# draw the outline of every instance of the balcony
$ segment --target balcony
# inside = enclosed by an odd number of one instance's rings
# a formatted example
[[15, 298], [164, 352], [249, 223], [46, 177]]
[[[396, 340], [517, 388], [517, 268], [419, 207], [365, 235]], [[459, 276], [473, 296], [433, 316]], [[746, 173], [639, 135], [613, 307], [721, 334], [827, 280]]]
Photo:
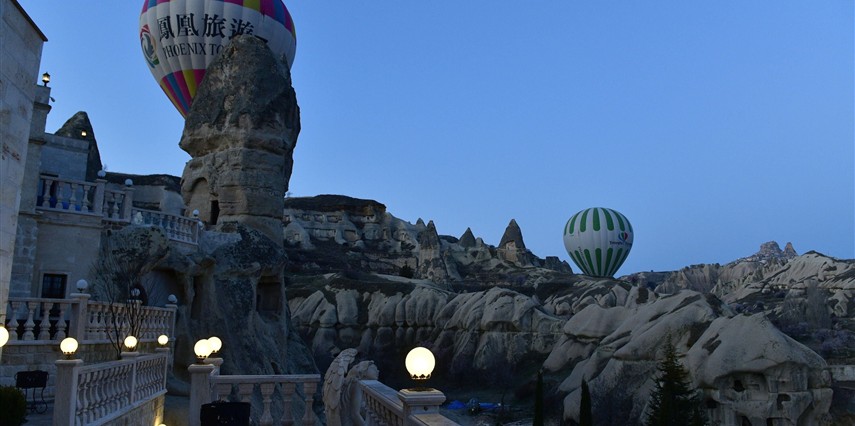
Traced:
[[106, 226], [123, 226], [129, 224], [144, 226], [156, 226], [162, 228], [170, 240], [186, 244], [197, 245], [202, 225], [197, 219], [150, 210], [141, 209], [133, 207], [134, 188], [128, 185], [121, 189], [108, 189], [106, 181], [101, 179], [91, 182], [62, 179], [47, 175], [41, 175], [36, 200], [36, 209], [41, 211], [56, 212], [100, 218]]

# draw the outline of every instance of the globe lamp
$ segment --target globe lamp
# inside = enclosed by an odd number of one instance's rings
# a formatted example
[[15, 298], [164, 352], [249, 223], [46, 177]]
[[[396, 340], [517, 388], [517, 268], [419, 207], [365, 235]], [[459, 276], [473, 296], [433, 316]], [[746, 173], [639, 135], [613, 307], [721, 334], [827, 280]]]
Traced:
[[204, 359], [208, 357], [211, 354], [212, 350], [211, 346], [207, 339], [199, 339], [194, 346], [194, 351], [200, 364], [203, 363]]
[[125, 338], [124, 342], [124, 346], [126, 347], [128, 351], [132, 352], [134, 351], [136, 347], [138, 342], [137, 338], [131, 335], [130, 335]]
[[413, 380], [426, 380], [430, 378], [435, 365], [435, 359], [431, 351], [423, 347], [416, 347], [409, 352], [405, 360], [405, 366], [410, 375]]
[[163, 347], [166, 347], [169, 341], [169, 339], [167, 335], [160, 335], [157, 340], [158, 344]]
[[72, 359], [75, 353], [78, 348], [78, 344], [77, 340], [69, 336], [60, 342], [60, 349], [66, 357], [66, 359]]
[[207, 339], [211, 347], [211, 352], [215, 354], [219, 352], [222, 347], [222, 343], [221, 339], [215, 336], [213, 336]]
[[9, 338], [9, 333], [7, 329], [1, 324], [0, 325], [0, 347], [2, 347], [8, 342]]

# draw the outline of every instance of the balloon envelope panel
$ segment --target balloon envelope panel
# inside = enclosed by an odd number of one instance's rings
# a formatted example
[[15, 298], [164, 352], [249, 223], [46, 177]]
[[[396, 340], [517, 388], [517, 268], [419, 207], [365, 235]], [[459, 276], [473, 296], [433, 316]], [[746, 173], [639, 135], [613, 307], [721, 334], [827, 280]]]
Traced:
[[275, 55], [283, 58], [289, 67], [293, 64], [296, 47], [296, 34], [293, 21], [282, 0], [145, 0], [140, 17], [140, 43], [147, 64], [155, 79], [170, 100], [183, 116], [187, 114], [198, 87], [208, 66], [222, 49], [233, 37], [243, 34], [251, 34], [265, 41]]
[[583, 210], [572, 216], [565, 225], [563, 237], [565, 248], [573, 261], [586, 275], [601, 277], [613, 277], [627, 257], [632, 247], [634, 233], [631, 225], [626, 217], [613, 209], [595, 207]]

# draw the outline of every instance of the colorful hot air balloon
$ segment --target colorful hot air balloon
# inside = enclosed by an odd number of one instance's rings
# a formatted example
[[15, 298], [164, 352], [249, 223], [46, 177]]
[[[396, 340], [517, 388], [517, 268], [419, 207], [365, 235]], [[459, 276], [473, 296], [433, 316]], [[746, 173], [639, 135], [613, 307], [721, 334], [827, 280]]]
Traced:
[[599, 277], [613, 277], [628, 255], [633, 245], [633, 230], [631, 224], [625, 216], [615, 210], [606, 208], [588, 208], [575, 214], [570, 218], [565, 226], [563, 239], [566, 250], [576, 265], [587, 275]]
[[231, 38], [242, 34], [251, 34], [265, 41], [275, 55], [283, 57], [290, 68], [293, 62], [296, 48], [296, 34], [292, 19], [282, 0], [145, 0], [140, 17], [140, 41], [144, 56], [155, 79], [182, 116], [186, 116], [195, 95], [197, 87], [203, 78], [207, 67]]

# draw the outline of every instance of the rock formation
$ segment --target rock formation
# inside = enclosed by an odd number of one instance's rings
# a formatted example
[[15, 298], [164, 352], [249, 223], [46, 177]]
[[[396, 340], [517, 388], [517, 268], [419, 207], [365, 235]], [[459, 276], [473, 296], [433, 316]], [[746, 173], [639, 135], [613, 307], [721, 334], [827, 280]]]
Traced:
[[93, 181], [98, 177], [97, 172], [103, 168], [99, 151], [95, 136], [93, 127], [89, 119], [88, 114], [84, 111], [79, 111], [66, 121], [54, 135], [88, 141], [89, 147], [87, 157], [85, 181]]
[[610, 306], [589, 305], [564, 324], [564, 337], [557, 342], [543, 366], [549, 371], [560, 371], [572, 365], [572, 370], [559, 388], [570, 393], [565, 399], [565, 417], [578, 420], [579, 389], [583, 379], [588, 381], [592, 393], [601, 400], [610, 398], [614, 407], [623, 407], [624, 412], [610, 414], [616, 418], [642, 418], [652, 388], [658, 351], [666, 336], [670, 334], [696, 387], [702, 390], [711, 424], [740, 425], [745, 418], [753, 424], [762, 424], [779, 419], [801, 419], [798, 424], [817, 424], [825, 417], [831, 402], [831, 379], [825, 371], [825, 361], [815, 353], [777, 330], [763, 315], [736, 315], [716, 297], [683, 290], [677, 294], [657, 299], [649, 303]]
[[578, 389], [584, 377], [600, 402], [620, 411], [621, 419], [638, 419], [643, 415], [656, 371], [659, 346], [670, 333], [692, 376], [694, 385], [702, 390], [709, 415], [719, 424], [740, 424], [742, 417], [754, 422], [770, 419], [800, 418], [809, 425], [823, 418], [831, 402], [831, 381], [824, 369], [826, 362], [814, 352], [778, 331], [762, 314], [738, 315], [717, 297], [684, 290], [672, 295], [659, 296], [644, 287], [613, 280], [542, 283], [531, 296], [508, 289], [497, 288], [469, 293], [451, 293], [430, 282], [378, 275], [351, 276], [338, 275], [293, 281], [287, 289], [294, 325], [311, 345], [314, 356], [322, 366], [330, 363], [334, 354], [352, 346], [378, 362], [384, 371], [394, 370], [405, 349], [417, 344], [432, 347], [441, 369], [435, 375], [485, 385], [508, 386], [533, 363], [540, 363], [552, 376], [561, 378], [559, 392], [565, 393], [564, 418], [577, 419]]
[[287, 191], [293, 163], [292, 154], [300, 129], [299, 112], [288, 66], [275, 57], [263, 41], [250, 35], [233, 39], [209, 67], [188, 114], [180, 145], [193, 158], [186, 164], [182, 179], [182, 191], [188, 211], [199, 210], [201, 219], [211, 225], [232, 222], [240, 222], [260, 231], [278, 245], [283, 241], [282, 226], [283, 197]]
[[[569, 276], [571, 270], [568, 264], [555, 258], [545, 260], [538, 258], [525, 248], [513, 248], [514, 243], [506, 243], [504, 249], [488, 245], [469, 230], [459, 239], [438, 234], [432, 222], [425, 223], [420, 219], [415, 225], [396, 218], [387, 212], [384, 205], [375, 201], [334, 195], [323, 195], [314, 197], [286, 198], [284, 214], [286, 252], [295, 262], [293, 272], [309, 273], [336, 272], [349, 270], [399, 276], [405, 265], [414, 271], [413, 278], [425, 279], [456, 288], [487, 288], [497, 285], [525, 285], [532, 286], [536, 283]], [[515, 222], [508, 229], [516, 228], [517, 241], [522, 243], [521, 232]]]

